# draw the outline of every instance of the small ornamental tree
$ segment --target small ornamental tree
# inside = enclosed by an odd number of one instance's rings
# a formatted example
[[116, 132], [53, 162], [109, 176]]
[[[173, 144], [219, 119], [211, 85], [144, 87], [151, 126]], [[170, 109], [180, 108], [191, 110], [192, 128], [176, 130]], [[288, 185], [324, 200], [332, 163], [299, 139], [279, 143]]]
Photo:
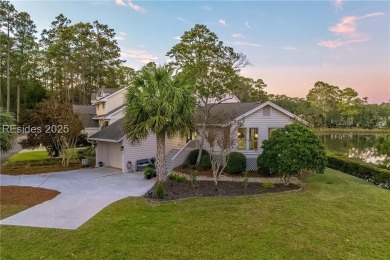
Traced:
[[27, 134], [27, 138], [21, 142], [22, 148], [34, 148], [42, 144], [48, 151], [50, 156], [54, 150], [55, 156], [60, 155], [62, 160], [62, 164], [64, 167], [68, 167], [74, 153], [74, 149], [84, 127], [78, 113], [74, 112], [72, 106], [68, 103], [62, 103], [56, 98], [52, 97], [50, 99], [40, 102], [35, 110], [22, 118], [22, 125], [32, 127], [37, 131], [32, 131]]
[[10, 129], [11, 126], [15, 124], [15, 122], [14, 117], [9, 113], [5, 112], [4, 113], [0, 107], [0, 154], [6, 153], [7, 152], [12, 149], [15, 140], [16, 134], [12, 133]]
[[[232, 123], [224, 127], [216, 126], [208, 126], [205, 137], [210, 147], [210, 157], [211, 167], [213, 174], [214, 184], [218, 186], [218, 181], [220, 176], [224, 171], [225, 168], [229, 163], [231, 153], [235, 150], [238, 140], [237, 136], [237, 132], [238, 128], [242, 125], [242, 121], [233, 121]], [[225, 116], [227, 115], [221, 114], [217, 116], [221, 117]]]
[[291, 176], [299, 174], [303, 170], [311, 170], [318, 173], [323, 173], [326, 166], [326, 158], [325, 149], [319, 137], [310, 129], [300, 124], [295, 123], [286, 126], [283, 128], [273, 131], [271, 137], [267, 140], [263, 141], [263, 151], [258, 160], [258, 167], [266, 168], [275, 173], [283, 174], [283, 178], [285, 185], [289, 184]]

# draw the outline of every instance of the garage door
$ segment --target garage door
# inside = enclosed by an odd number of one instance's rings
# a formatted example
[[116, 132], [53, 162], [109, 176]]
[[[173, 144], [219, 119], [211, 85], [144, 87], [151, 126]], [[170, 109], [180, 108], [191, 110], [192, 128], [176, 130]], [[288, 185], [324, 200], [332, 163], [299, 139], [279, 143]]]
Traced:
[[117, 168], [122, 168], [122, 157], [121, 144], [115, 143], [107, 143], [107, 166], [109, 166]]

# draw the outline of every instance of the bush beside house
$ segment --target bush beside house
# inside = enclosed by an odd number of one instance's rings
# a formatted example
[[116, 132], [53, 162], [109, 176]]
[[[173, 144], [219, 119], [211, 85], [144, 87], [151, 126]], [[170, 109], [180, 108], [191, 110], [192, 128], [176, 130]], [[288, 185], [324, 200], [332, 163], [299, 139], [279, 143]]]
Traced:
[[200, 161], [199, 165], [202, 170], [210, 170], [212, 167], [210, 156], [211, 155], [204, 154], [206, 155], [202, 155]]
[[226, 166], [226, 171], [230, 173], [243, 173], [246, 169], [246, 158], [244, 154], [237, 152], [233, 152], [228, 155], [228, 162]]
[[326, 159], [325, 148], [320, 139], [313, 131], [306, 127], [297, 123], [294, 123], [286, 126], [283, 128], [273, 131], [271, 137], [267, 140], [263, 141], [263, 152], [259, 156], [257, 162], [260, 169], [274, 173], [282, 174], [285, 184], [289, 184], [290, 176], [298, 174], [303, 170], [311, 170], [318, 173], [323, 173], [326, 166]]
[[[196, 165], [197, 158], [199, 153], [199, 149], [194, 149], [196, 150], [192, 150], [189, 154], [188, 159], [190, 164], [195, 165]], [[209, 152], [205, 150], [202, 150], [202, 156], [207, 155], [209, 155]]]

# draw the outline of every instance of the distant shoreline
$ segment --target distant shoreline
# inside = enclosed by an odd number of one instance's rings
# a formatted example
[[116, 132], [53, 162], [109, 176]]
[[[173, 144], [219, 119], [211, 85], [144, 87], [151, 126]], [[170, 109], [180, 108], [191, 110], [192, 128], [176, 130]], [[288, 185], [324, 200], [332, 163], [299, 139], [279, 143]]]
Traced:
[[318, 134], [344, 133], [361, 134], [390, 134], [390, 128], [377, 128], [373, 129], [355, 128], [313, 128], [314, 131]]

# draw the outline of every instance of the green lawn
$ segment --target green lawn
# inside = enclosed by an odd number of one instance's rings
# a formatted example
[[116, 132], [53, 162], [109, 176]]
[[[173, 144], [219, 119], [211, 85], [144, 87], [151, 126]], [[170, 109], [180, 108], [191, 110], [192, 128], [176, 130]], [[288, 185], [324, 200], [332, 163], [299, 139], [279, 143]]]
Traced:
[[8, 159], [7, 161], [10, 162], [24, 161], [35, 160], [41, 160], [46, 159], [48, 158], [48, 154], [47, 151], [30, 151], [32, 152], [27, 152], [19, 153], [15, 154], [9, 158]]
[[[7, 161], [10, 162], [24, 161], [37, 160], [43, 160], [48, 158], [48, 154], [47, 151], [33, 151], [29, 152], [26, 152], [20, 153], [15, 154], [9, 158], [8, 159]], [[78, 156], [77, 151], [86, 148], [75, 148], [74, 154], [72, 156], [73, 158], [77, 158]]]
[[327, 169], [326, 174], [307, 177], [305, 181], [307, 187], [305, 191], [300, 192], [233, 198], [199, 198], [159, 204], [149, 204], [140, 198], [127, 198], [109, 206], [76, 231], [6, 226], [1, 226], [1, 246], [0, 250], [2, 259], [183, 259], [366, 259], [390, 259], [389, 243], [390, 239], [390, 191], [379, 188], [357, 178], [335, 171]]

